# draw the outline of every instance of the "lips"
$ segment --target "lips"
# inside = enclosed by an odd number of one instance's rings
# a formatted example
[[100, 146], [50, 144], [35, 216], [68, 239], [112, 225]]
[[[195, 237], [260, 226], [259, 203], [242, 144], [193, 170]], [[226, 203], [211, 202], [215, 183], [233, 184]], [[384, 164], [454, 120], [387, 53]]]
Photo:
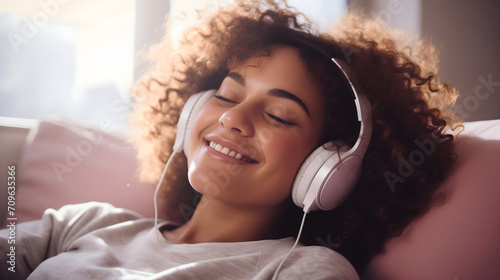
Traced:
[[213, 140], [206, 140], [206, 143], [209, 148], [223, 155], [248, 163], [257, 163], [259, 162], [249, 156], [233, 148], [225, 146], [224, 143], [219, 143]]

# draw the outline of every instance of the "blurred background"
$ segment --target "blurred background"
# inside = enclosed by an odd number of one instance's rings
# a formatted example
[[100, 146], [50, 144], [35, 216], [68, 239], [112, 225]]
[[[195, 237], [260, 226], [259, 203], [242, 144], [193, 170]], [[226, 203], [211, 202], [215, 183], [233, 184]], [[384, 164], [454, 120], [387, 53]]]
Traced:
[[[147, 70], [136, 54], [160, 40], [164, 33], [164, 23], [167, 18], [173, 20], [176, 27], [169, 35], [174, 39], [178, 38], [184, 29], [196, 23], [196, 9], [215, 9], [232, 1], [212, 0], [26, 0], [19, 1], [0, 0], [0, 116], [5, 121], [20, 119], [34, 119], [47, 115], [56, 116], [90, 125], [98, 125], [103, 122], [110, 123], [117, 129], [124, 129], [131, 106], [130, 88], [142, 73]], [[317, 28], [322, 29], [333, 22], [349, 8], [362, 9], [366, 12], [377, 14], [390, 25], [430, 39], [437, 45], [441, 57], [440, 74], [441, 80], [455, 84], [462, 94], [455, 108], [458, 115], [467, 121], [494, 119], [500, 119], [500, 35], [500, 1], [488, 0], [465, 1], [439, 0], [430, 1], [413, 0], [288, 0], [289, 5], [293, 6], [317, 23]]]

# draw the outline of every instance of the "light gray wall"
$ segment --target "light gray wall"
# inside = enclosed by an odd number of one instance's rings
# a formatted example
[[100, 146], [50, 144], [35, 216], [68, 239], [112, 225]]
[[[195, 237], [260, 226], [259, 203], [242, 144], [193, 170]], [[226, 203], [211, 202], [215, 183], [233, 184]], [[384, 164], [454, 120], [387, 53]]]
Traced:
[[478, 0], [472, 1], [460, 0], [456, 1], [446, 0], [434, 0], [432, 1], [422, 1], [422, 33], [429, 36], [434, 43], [438, 46], [441, 54], [441, 76], [443, 81], [448, 81], [456, 85], [463, 96], [457, 101], [455, 109], [458, 115], [469, 121], [489, 119], [500, 119], [500, 1], [488, 0]]
[[349, 0], [349, 6], [378, 14], [392, 26], [404, 29], [430, 39], [438, 48], [441, 57], [439, 75], [442, 81], [450, 82], [457, 87], [461, 95], [455, 107], [456, 114], [467, 121], [494, 119], [500, 119], [500, 1], [490, 0], [477, 0], [473, 1], [462, 0]]
[[417, 35], [420, 31], [421, 25], [421, 0], [348, 0], [348, 7], [358, 10], [361, 10], [369, 14], [374, 14], [380, 17], [383, 21], [396, 28], [403, 29]]

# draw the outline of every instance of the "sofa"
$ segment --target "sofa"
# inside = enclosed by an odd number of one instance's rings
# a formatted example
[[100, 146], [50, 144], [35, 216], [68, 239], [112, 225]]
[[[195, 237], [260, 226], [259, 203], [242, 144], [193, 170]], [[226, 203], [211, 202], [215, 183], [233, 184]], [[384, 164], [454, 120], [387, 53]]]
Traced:
[[[0, 162], [0, 223], [13, 219], [17, 222], [21, 222], [38, 219], [46, 208], [58, 208], [66, 204], [94, 201], [108, 202], [116, 206], [133, 210], [146, 217], [154, 217], [153, 201], [154, 185], [139, 181], [136, 172], [137, 167], [136, 152], [127, 140], [126, 133], [112, 130], [104, 125], [97, 127], [89, 127], [59, 119], [23, 120], [8, 118], [0, 118], [1, 157]], [[500, 119], [464, 123], [465, 128], [457, 137], [455, 149], [458, 159], [453, 171], [439, 189], [445, 196], [445, 200], [433, 206], [427, 213], [410, 224], [401, 235], [388, 241], [383, 252], [374, 258], [361, 278], [366, 279], [431, 280], [500, 279]], [[15, 203], [7, 201], [14, 199], [7, 191], [7, 181], [15, 181]], [[14, 175], [8, 173], [9, 168], [15, 170]]]

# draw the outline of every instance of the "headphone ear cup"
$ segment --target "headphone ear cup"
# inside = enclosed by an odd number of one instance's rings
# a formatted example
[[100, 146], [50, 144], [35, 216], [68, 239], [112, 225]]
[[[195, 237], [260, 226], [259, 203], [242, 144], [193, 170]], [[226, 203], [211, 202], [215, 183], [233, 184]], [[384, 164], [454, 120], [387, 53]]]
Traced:
[[330, 210], [336, 207], [346, 198], [353, 188], [357, 181], [361, 169], [362, 157], [354, 153], [347, 153], [348, 147], [343, 144], [339, 144], [335, 145], [332, 141], [316, 149], [303, 163], [296, 176], [292, 190], [292, 199], [297, 206], [303, 208], [310, 202], [309, 210]]
[[191, 133], [191, 129], [195, 118], [198, 113], [205, 103], [216, 93], [216, 89], [201, 92], [194, 94], [188, 99], [183, 108], [178, 121], [177, 128], [177, 132], [176, 139], [173, 146], [174, 152], [180, 152], [184, 150], [184, 153], [187, 155], [189, 148], [189, 141]]
[[[352, 155], [344, 158], [325, 179], [319, 179], [323, 182], [321, 188], [317, 196], [317, 203], [319, 208], [323, 210], [329, 210], [333, 209], [339, 205], [344, 201], [354, 188], [358, 180], [362, 164], [362, 157], [356, 155]], [[315, 184], [314, 180], [312, 184]]]
[[[326, 144], [319, 147], [310, 154], [303, 163], [299, 169], [295, 178], [294, 183], [292, 189], [292, 198], [295, 204], [299, 207], [304, 208], [304, 200], [307, 194], [311, 187], [313, 180], [317, 173], [329, 158], [334, 158], [335, 154], [336, 156], [338, 151], [325, 149]], [[317, 210], [318, 208], [315, 201], [310, 207], [310, 210]], [[328, 145], [333, 145], [333, 143], [329, 141]]]

